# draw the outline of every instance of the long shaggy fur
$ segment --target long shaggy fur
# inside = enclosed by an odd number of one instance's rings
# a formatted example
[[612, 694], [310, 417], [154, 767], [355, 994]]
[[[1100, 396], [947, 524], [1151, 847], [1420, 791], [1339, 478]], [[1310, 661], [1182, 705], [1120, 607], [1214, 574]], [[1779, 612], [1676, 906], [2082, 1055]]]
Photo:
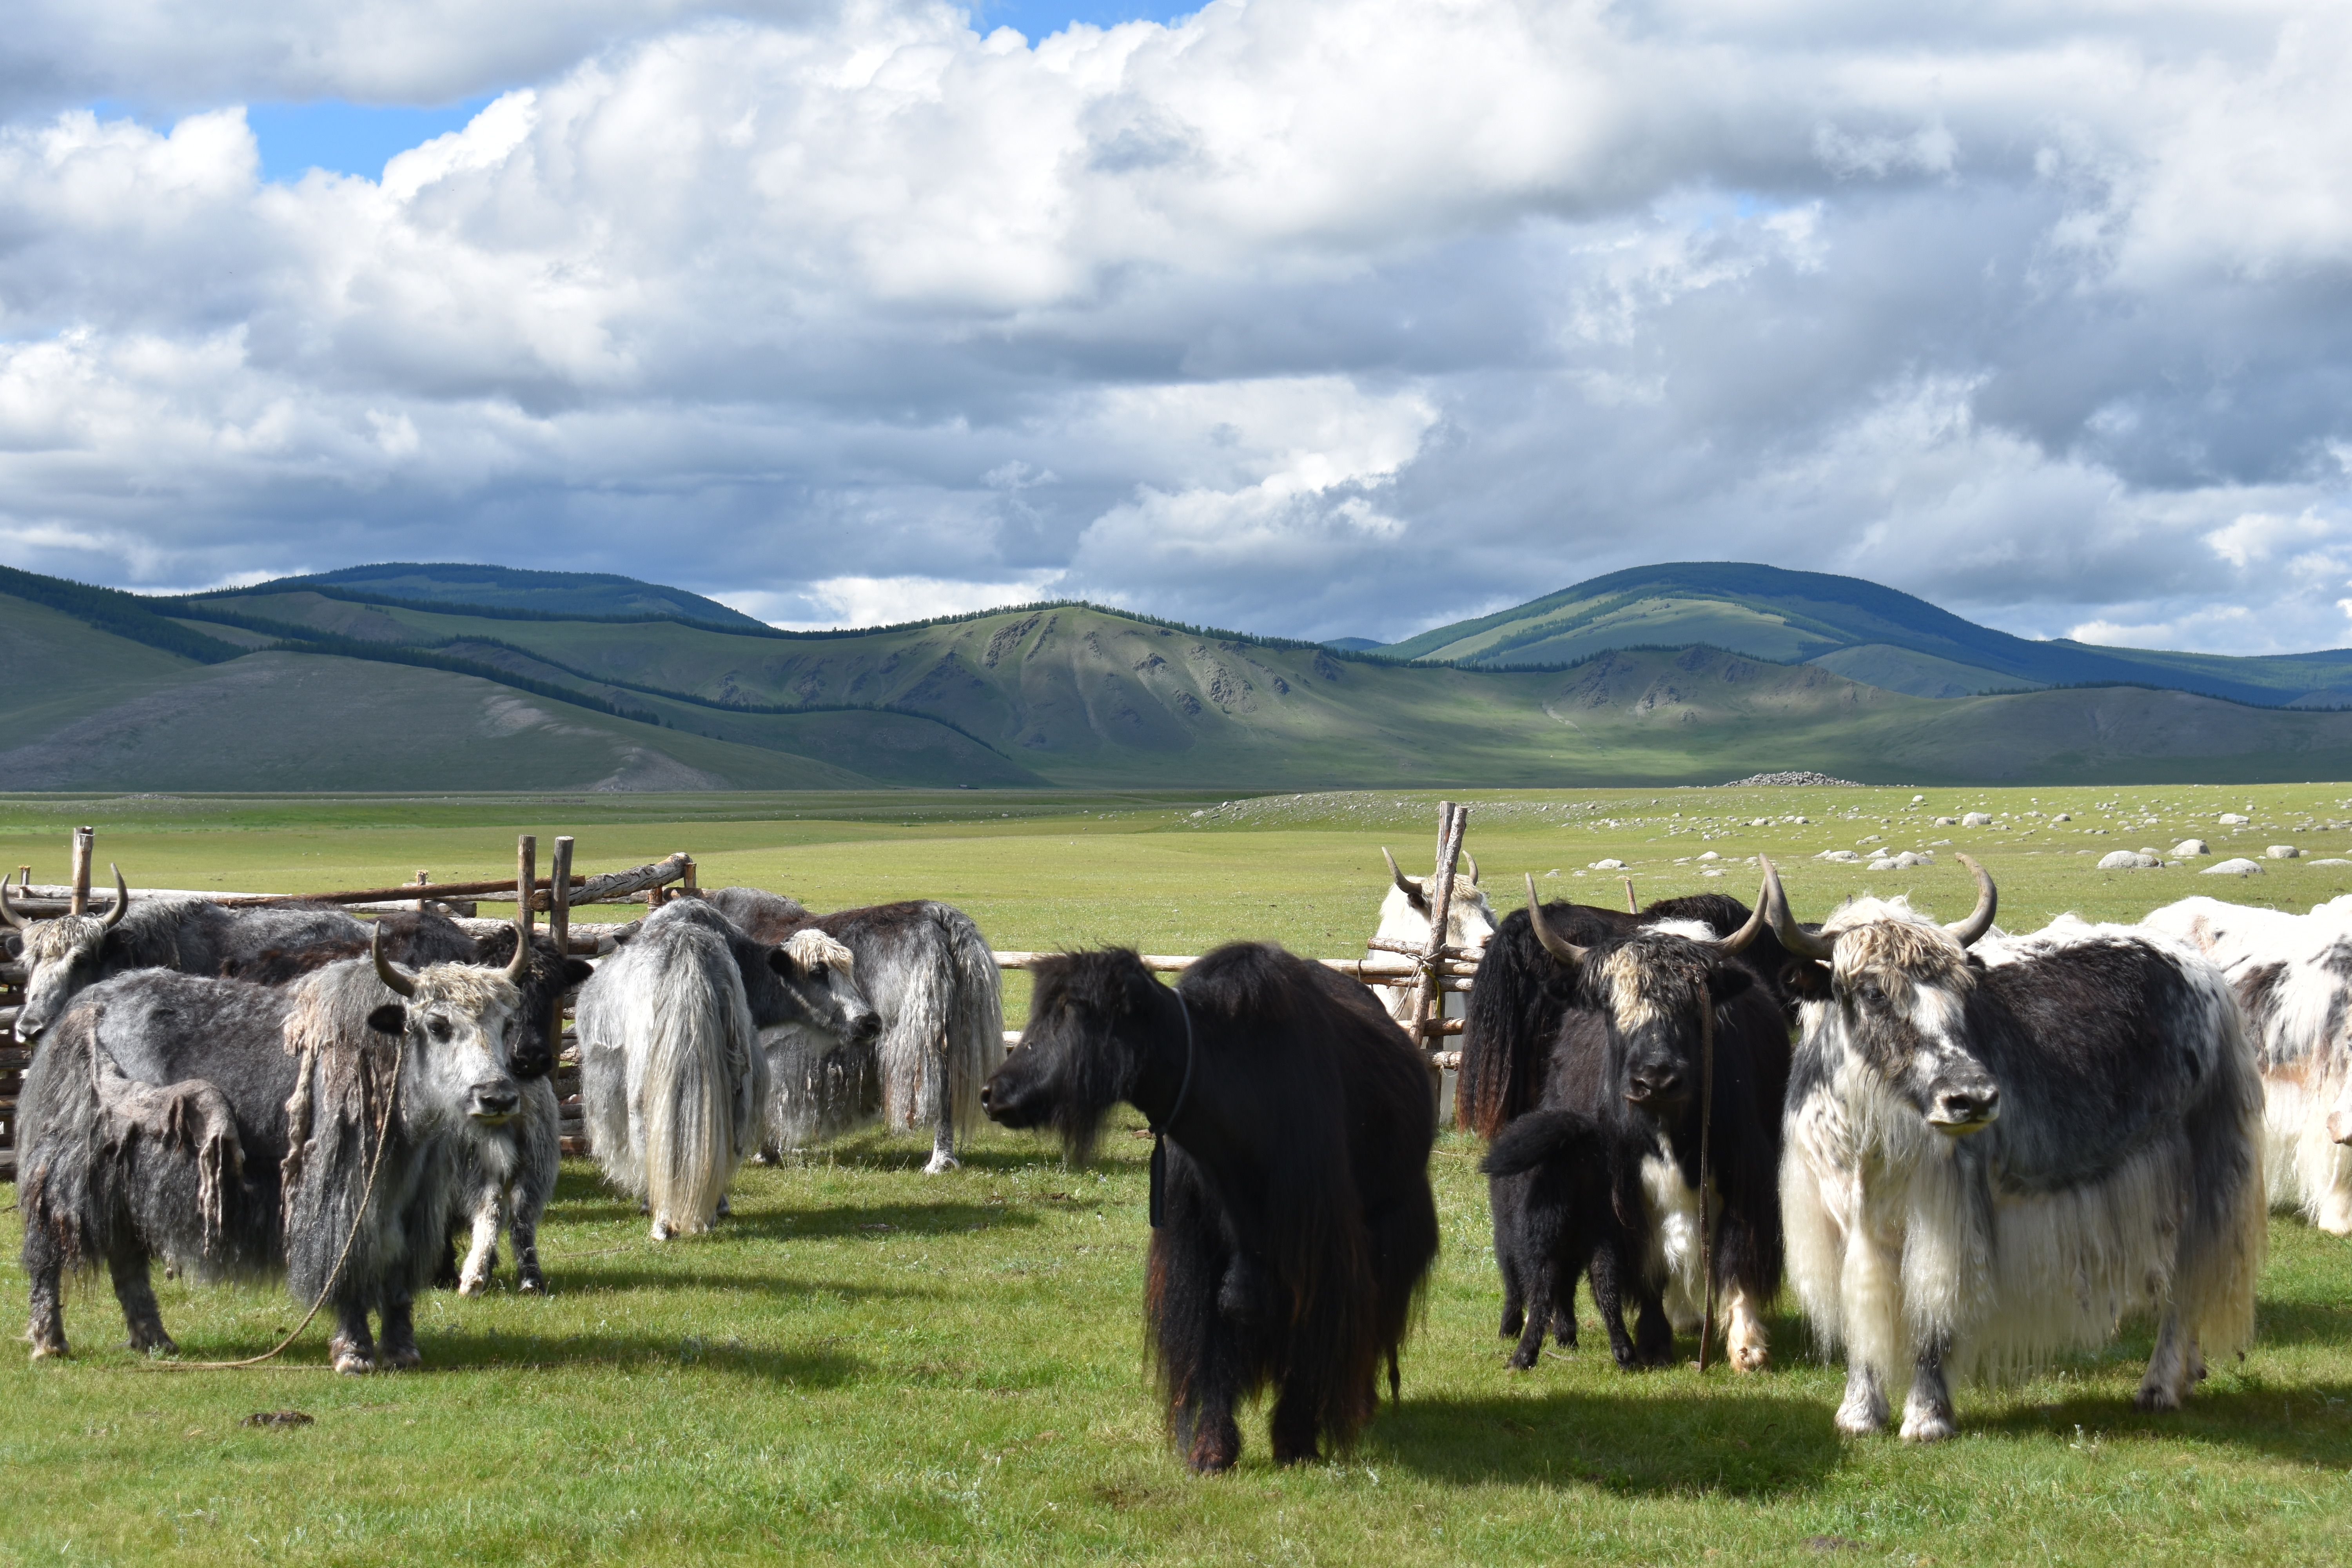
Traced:
[[2141, 921], [2144, 928], [2187, 942], [2221, 968], [2238, 999], [2252, 1037], [2263, 1089], [2269, 1199], [2274, 1207], [2296, 1209], [2314, 1226], [2338, 1237], [2352, 1234], [2352, 1150], [2338, 1136], [2352, 1132], [2352, 930], [2331, 905], [2321, 905], [2306, 917], [2198, 897], [2158, 909]]
[[[988, 1083], [988, 1113], [1009, 1125], [1054, 1127], [1072, 1157], [1083, 1157], [1108, 1107], [1125, 1099], [1166, 1130], [1166, 1224], [1150, 1237], [1145, 1306], [1173, 1438], [1196, 1470], [1225, 1469], [1240, 1454], [1236, 1408], [1270, 1383], [1276, 1390], [1269, 1430], [1278, 1463], [1315, 1458], [1320, 1440], [1345, 1447], [1374, 1413], [1382, 1363], [1395, 1389], [1399, 1350], [1439, 1238], [1426, 1168], [1433, 1135], [1427, 1065], [1363, 987], [1269, 945], [1241, 943], [1216, 949], [1186, 971], [1176, 1001], [1129, 951], [1070, 954], [1041, 963], [1024, 1040]], [[1180, 1106], [1190, 1010], [1193, 1071]]]
[[615, 1186], [646, 1202], [656, 1239], [708, 1230], [739, 1164], [758, 1149], [769, 1075], [737, 961], [725, 936], [701, 923], [696, 900], [681, 900], [654, 912], [631, 942], [605, 962], [581, 992], [574, 1017], [581, 1044], [583, 1108], [592, 1152]]
[[[283, 990], [172, 973], [130, 973], [88, 990], [59, 1021], [26, 1078], [22, 1191], [35, 1355], [64, 1353], [59, 1274], [107, 1260], [136, 1349], [171, 1349], [148, 1282], [149, 1258], [157, 1254], [198, 1279], [283, 1274], [292, 1297], [307, 1307], [334, 1278], [335, 1363], [344, 1371], [378, 1364], [367, 1317], [383, 1323], [383, 1364], [414, 1364], [410, 1301], [436, 1258], [446, 1209], [452, 1136], [467, 1121], [471, 1096], [506, 1085], [502, 1065], [516, 990], [497, 973], [445, 965], [418, 973], [415, 996], [401, 1004], [364, 962], [330, 966]], [[374, 1032], [370, 1016], [388, 1005], [409, 1021], [410, 1041]], [[432, 1016], [457, 1021], [447, 1047], [415, 1022]], [[366, 1179], [381, 1124], [384, 1143], [372, 1193]], [[397, 1097], [390, 1100], [395, 1058], [404, 1060]]]
[[[1849, 1360], [1848, 1430], [1874, 1426], [1897, 1372], [1915, 1373], [1905, 1436], [1939, 1437], [1951, 1430], [1944, 1372], [2001, 1379], [2030, 1372], [2061, 1351], [2104, 1345], [2126, 1315], [2154, 1313], [2160, 1337], [2140, 1398], [2151, 1409], [2175, 1405], [2204, 1358], [2235, 1352], [2252, 1338], [2254, 1282], [2264, 1249], [2259, 1081], [2227, 982], [2192, 950], [2141, 931], [2064, 920], [2033, 937], [1986, 939], [1969, 955], [1951, 936], [1900, 900], [1850, 903], [1822, 928], [1837, 940], [1834, 969], [1809, 1001], [1788, 1104], [1782, 1202], [1796, 1291], [1825, 1347], [1845, 1346]], [[1937, 1085], [1954, 1074], [1988, 1076], [2000, 1096], [1998, 1120], [1966, 1136], [1947, 1135], [1925, 1120]], [[1859, 1013], [1828, 994], [1866, 985], [1879, 988]], [[1915, 1021], [1887, 1031], [1886, 1009]]]
[[[1003, 1019], [1000, 974], [985, 939], [967, 915], [942, 902], [918, 900], [812, 915], [795, 901], [755, 888], [715, 889], [708, 901], [758, 941], [782, 943], [802, 930], [815, 929], [834, 937], [853, 953], [858, 984], [881, 1019], [878, 1056], [881, 1112], [891, 1128], [931, 1131], [934, 1150], [927, 1169], [936, 1173], [953, 1167], [958, 1140], [969, 1137], [980, 1117], [979, 1089], [1002, 1054]], [[856, 1070], [814, 1075], [804, 1062], [793, 1064], [794, 1079], [811, 1092], [829, 1096], [783, 1119], [785, 1127], [808, 1129], [807, 1138], [845, 1129], [862, 1121], [869, 1092]]]

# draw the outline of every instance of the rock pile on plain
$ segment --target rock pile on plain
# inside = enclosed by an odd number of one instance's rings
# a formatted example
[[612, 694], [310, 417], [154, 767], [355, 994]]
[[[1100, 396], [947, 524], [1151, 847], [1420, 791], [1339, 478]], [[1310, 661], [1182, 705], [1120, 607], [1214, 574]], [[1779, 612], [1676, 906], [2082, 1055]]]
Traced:
[[1809, 771], [1792, 771], [1757, 774], [1719, 786], [1727, 788], [1777, 786], [1825, 787], [1867, 787], [1856, 782]]

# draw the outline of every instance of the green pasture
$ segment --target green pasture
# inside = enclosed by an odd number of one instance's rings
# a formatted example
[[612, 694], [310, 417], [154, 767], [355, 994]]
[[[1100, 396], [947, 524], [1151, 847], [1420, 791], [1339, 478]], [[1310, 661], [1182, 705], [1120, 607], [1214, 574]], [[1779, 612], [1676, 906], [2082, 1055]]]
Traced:
[[[1150, 1560], [1312, 1563], [2163, 1563], [2336, 1561], [2352, 1514], [2352, 1256], [2292, 1217], [2274, 1218], [2258, 1344], [2167, 1418], [2130, 1411], [2147, 1332], [2024, 1386], [1962, 1392], [1963, 1437], [1928, 1451], [1833, 1435], [1838, 1372], [1809, 1358], [1802, 1325], [1783, 1309], [1768, 1373], [1616, 1373], [1586, 1307], [1584, 1347], [1507, 1372], [1476, 1142], [1449, 1133], [1433, 1161], [1444, 1246], [1404, 1368], [1404, 1397], [1349, 1455], [1282, 1472], [1267, 1464], [1261, 1418], [1236, 1474], [1199, 1481], [1166, 1452], [1141, 1353], [1145, 1142], [1126, 1116], [1093, 1167], [1074, 1171], [1029, 1137], [987, 1132], [960, 1172], [925, 1178], [916, 1142], [866, 1135], [741, 1181], [732, 1218], [711, 1237], [656, 1245], [583, 1164], [570, 1167], [541, 1244], [553, 1297], [434, 1298], [419, 1312], [426, 1367], [414, 1375], [343, 1380], [323, 1371], [320, 1329], [269, 1370], [209, 1373], [144, 1363], [121, 1348], [121, 1318], [101, 1279], [71, 1288], [69, 1363], [0, 1363], [0, 1562], [573, 1562]], [[889, 796], [0, 797], [0, 862], [60, 877], [67, 829], [86, 821], [137, 883], [296, 890], [495, 876], [511, 867], [515, 832], [574, 833], [590, 872], [688, 849], [708, 885], [752, 880], [823, 906], [930, 894], [967, 907], [1001, 949], [1120, 942], [1166, 953], [1261, 936], [1319, 955], [1359, 952], [1380, 899], [1383, 841], [1411, 868], [1429, 859], [1434, 796], [1393, 792], [1250, 799], [949, 792]], [[1753, 896], [1752, 854], [1771, 853], [1806, 916], [1852, 891], [1903, 892], [1955, 919], [1970, 896], [1953, 848], [1979, 854], [2002, 885], [2002, 924], [2027, 930], [2061, 910], [2120, 920], [2192, 891], [2300, 910], [2351, 889], [2352, 825], [2352, 785], [1984, 791], [1700, 790], [1473, 794], [1470, 845], [1499, 910], [1517, 905], [1523, 871], [1566, 896], [1618, 902], [1622, 858], [1643, 900], [1705, 888]], [[260, 1351], [299, 1315], [280, 1290], [160, 1285], [165, 1320], [192, 1360]], [[2242, 882], [2183, 868], [2099, 874], [2097, 855], [2194, 836], [2224, 856], [2292, 843], [2305, 853]], [[1874, 835], [1892, 849], [1934, 847], [1937, 866], [1877, 875], [1813, 858]], [[0, 1299], [24, 1300], [12, 1213], [0, 1237]], [[1931, 817], [2003, 813], [2000, 828], [1935, 827]], [[307, 1413], [305, 1426], [247, 1427], [251, 1414]]]

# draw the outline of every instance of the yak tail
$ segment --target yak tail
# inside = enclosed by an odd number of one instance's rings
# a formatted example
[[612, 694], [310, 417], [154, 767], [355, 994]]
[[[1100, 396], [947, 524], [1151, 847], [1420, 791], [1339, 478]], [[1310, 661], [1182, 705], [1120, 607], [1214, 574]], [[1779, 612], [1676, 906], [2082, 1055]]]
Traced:
[[766, 1066], [739, 982], [667, 1000], [673, 1005], [648, 1008], [640, 1019], [648, 1026], [640, 1095], [646, 1194], [656, 1234], [691, 1234], [707, 1230], [742, 1158], [756, 1144], [766, 1092]]
[[971, 1137], [981, 1121], [980, 1091], [1003, 1055], [1003, 1015], [1000, 972], [986, 942], [975, 924], [957, 910], [947, 925], [956, 980], [955, 995], [948, 1021], [946, 1110], [959, 1142]]
[[1458, 1119], [1464, 1127], [1492, 1138], [1511, 1121], [1537, 1108], [1546, 1058], [1562, 1008], [1546, 984], [1557, 967], [1534, 933], [1524, 910], [1507, 916], [1489, 942], [1466, 1005], [1456, 1100]]
[[1603, 1147], [1600, 1131], [1588, 1117], [1567, 1110], [1533, 1111], [1514, 1121], [1496, 1139], [1480, 1168], [1486, 1175], [1500, 1177], [1519, 1175], [1567, 1158], [1602, 1158]]

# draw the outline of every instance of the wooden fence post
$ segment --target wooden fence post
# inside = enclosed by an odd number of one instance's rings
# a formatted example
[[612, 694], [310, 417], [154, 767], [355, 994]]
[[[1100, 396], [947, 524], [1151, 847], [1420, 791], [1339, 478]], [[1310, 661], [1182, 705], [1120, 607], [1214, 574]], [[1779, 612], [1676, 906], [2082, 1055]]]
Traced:
[[71, 850], [71, 885], [70, 913], [77, 916], [87, 914], [91, 880], [91, 867], [94, 851], [95, 828], [85, 825], [74, 830]]
[[1432, 1024], [1443, 1018], [1444, 991], [1438, 980], [1445, 955], [1448, 922], [1454, 882], [1454, 865], [1459, 857], [1468, 815], [1467, 808], [1449, 801], [1440, 802], [1440, 832], [1435, 867], [1427, 895], [1432, 931], [1420, 957], [1421, 973], [1414, 982], [1407, 1014], [1412, 1022], [1409, 1032], [1424, 1049], [1432, 1049], [1441, 1036]]
[[535, 835], [520, 835], [518, 841], [517, 906], [515, 919], [520, 952], [527, 953], [535, 921], [533, 898], [535, 885], [536, 843]]
[[551, 867], [551, 933], [560, 952], [568, 953], [570, 892], [574, 839], [568, 836], [559, 836], [554, 839]]

